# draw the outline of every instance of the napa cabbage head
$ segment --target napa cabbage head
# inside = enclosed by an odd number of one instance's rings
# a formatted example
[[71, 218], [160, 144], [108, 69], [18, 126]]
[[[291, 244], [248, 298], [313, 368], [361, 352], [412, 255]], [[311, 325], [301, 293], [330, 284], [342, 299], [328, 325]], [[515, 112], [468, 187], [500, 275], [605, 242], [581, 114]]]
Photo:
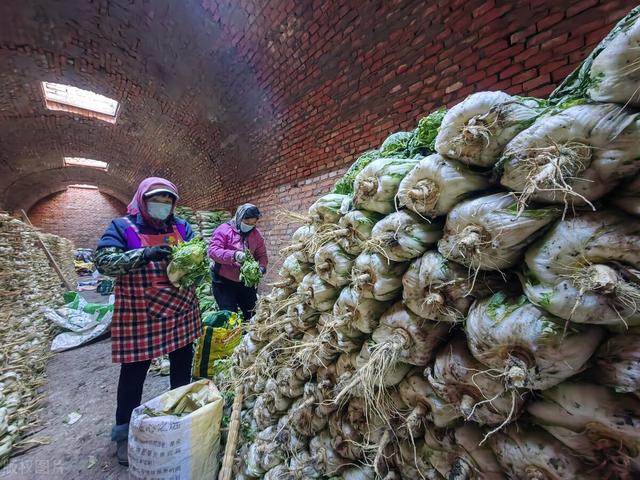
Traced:
[[399, 157], [406, 158], [409, 154], [409, 144], [414, 134], [411, 132], [397, 132], [387, 137], [379, 149], [380, 157]]
[[209, 274], [209, 264], [206, 253], [206, 244], [201, 238], [195, 238], [187, 242], [180, 243], [172, 248], [172, 257], [167, 270], [170, 281], [177, 287], [189, 287], [196, 286], [202, 282]]
[[378, 150], [370, 150], [359, 156], [355, 162], [350, 167], [345, 174], [335, 185], [332, 193], [338, 194], [349, 195], [353, 193], [354, 187], [354, 181], [359, 172], [375, 159], [380, 157]]
[[446, 112], [446, 108], [442, 107], [419, 120], [418, 126], [408, 144], [409, 156], [421, 155], [426, 155], [435, 152], [435, 140], [441, 124]]

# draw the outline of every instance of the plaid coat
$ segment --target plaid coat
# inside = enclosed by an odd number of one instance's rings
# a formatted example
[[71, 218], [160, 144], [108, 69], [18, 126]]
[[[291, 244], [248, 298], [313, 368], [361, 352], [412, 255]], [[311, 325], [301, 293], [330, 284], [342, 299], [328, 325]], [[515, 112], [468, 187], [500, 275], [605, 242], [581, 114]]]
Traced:
[[[180, 348], [196, 340], [202, 333], [200, 313], [194, 288], [176, 288], [170, 284], [166, 271], [167, 265], [166, 261], [148, 263], [118, 277], [115, 286], [115, 304], [112, 328], [112, 359], [114, 363], [128, 363], [152, 359]], [[172, 234], [145, 235], [139, 234], [142, 246], [151, 246], [166, 243], [170, 237], [182, 242], [181, 234], [175, 228]]]

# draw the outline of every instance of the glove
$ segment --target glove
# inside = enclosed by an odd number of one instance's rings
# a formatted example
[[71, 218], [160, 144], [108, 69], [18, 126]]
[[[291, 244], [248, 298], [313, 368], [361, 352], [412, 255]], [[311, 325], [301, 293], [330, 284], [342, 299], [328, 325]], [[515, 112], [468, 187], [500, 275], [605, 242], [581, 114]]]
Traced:
[[235, 261], [240, 264], [243, 263], [246, 256], [244, 252], [240, 251], [236, 251], [234, 255]]
[[264, 266], [260, 266], [259, 268], [261, 273], [264, 275], [266, 272], [266, 268]]
[[164, 260], [170, 257], [171, 253], [171, 247], [167, 245], [160, 245], [162, 246], [146, 247], [145, 246], [143, 255], [146, 261], [159, 261]]

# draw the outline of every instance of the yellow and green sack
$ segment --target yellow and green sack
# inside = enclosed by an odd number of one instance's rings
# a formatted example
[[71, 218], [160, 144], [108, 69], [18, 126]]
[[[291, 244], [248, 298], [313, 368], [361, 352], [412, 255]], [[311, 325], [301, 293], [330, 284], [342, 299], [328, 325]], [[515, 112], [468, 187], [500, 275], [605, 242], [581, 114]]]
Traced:
[[223, 310], [206, 314], [203, 319], [203, 336], [198, 339], [194, 360], [193, 375], [194, 378], [205, 378], [212, 379], [216, 373], [215, 361], [230, 356], [241, 341], [242, 333], [241, 319], [236, 312]]

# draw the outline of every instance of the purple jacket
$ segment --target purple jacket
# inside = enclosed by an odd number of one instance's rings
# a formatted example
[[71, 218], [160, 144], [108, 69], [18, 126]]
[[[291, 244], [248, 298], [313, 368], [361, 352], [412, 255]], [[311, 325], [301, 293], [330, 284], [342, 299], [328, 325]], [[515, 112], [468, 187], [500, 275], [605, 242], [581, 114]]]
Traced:
[[241, 235], [236, 228], [227, 222], [220, 225], [215, 231], [210, 239], [208, 249], [208, 255], [218, 266], [218, 275], [225, 278], [236, 282], [240, 282], [240, 267], [234, 258], [235, 252], [249, 249], [262, 268], [266, 270], [268, 262], [266, 246], [262, 235], [256, 227], [245, 235]]

